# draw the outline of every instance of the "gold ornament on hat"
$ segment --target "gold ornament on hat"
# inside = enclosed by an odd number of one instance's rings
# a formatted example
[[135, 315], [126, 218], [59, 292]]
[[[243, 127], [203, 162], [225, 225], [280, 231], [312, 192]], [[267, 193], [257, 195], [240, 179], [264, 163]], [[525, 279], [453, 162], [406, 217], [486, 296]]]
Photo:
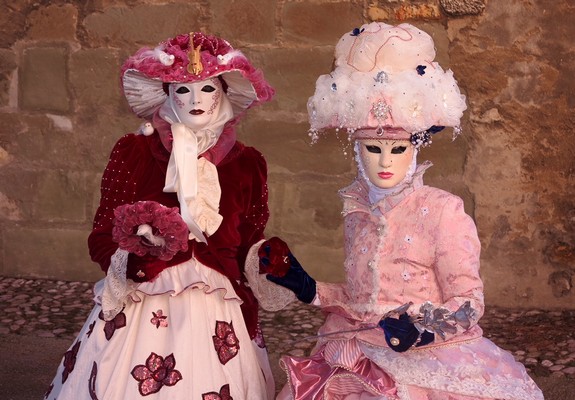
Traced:
[[196, 47], [193, 46], [193, 37], [194, 33], [192, 32], [189, 34], [190, 38], [190, 43], [192, 50], [188, 52], [189, 63], [187, 69], [189, 73], [193, 73], [194, 75], [198, 75], [202, 72], [204, 68], [201, 59], [201, 54], [200, 52], [201, 48], [201, 44]]

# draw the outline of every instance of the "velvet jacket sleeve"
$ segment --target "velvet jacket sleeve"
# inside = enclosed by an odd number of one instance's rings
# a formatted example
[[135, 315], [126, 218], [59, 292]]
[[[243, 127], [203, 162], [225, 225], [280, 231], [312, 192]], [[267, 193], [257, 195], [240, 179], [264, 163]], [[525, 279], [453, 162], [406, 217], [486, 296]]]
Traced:
[[[114, 214], [114, 208], [124, 204], [131, 204], [137, 201], [155, 201], [168, 207], [179, 207], [175, 193], [166, 193], [162, 191], [165, 179], [165, 172], [169, 153], [163, 149], [157, 135], [148, 136], [129, 134], [120, 139], [113, 148], [109, 161], [102, 178], [100, 203], [94, 219], [93, 229], [88, 239], [88, 244], [92, 260], [100, 264], [103, 271], [107, 272], [111, 258], [119, 246], [112, 239], [112, 233]], [[129, 254], [127, 269], [127, 277], [139, 282], [152, 279], [160, 272], [167, 267], [186, 260], [190, 258], [192, 254], [178, 253], [169, 263], [148, 255], [141, 257], [134, 254]], [[146, 276], [138, 276], [138, 271], [144, 271]]]
[[136, 198], [137, 182], [137, 172], [141, 157], [136, 157], [135, 153], [140, 149], [136, 145], [135, 135], [131, 134], [123, 137], [116, 143], [111, 153], [109, 161], [102, 177], [100, 192], [100, 203], [93, 221], [93, 229], [88, 239], [90, 255], [93, 261], [99, 264], [104, 272], [109, 268], [111, 257], [119, 246], [112, 239], [112, 231], [114, 215], [114, 210], [117, 206], [134, 202]]

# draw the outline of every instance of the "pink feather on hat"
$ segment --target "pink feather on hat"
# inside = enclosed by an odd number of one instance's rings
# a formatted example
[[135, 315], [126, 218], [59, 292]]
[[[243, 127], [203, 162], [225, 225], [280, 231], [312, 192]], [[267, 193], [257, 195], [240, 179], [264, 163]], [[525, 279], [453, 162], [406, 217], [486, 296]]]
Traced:
[[[219, 76], [225, 82], [226, 90], [236, 118], [249, 107], [271, 100], [275, 91], [265, 80], [262, 72], [254, 67], [240, 51], [234, 49], [226, 40], [199, 32], [179, 35], [160, 43], [156, 48], [143, 47], [125, 61], [121, 69], [122, 85], [125, 97], [133, 110], [138, 116], [149, 119], [168, 97], [164, 90], [164, 83], [184, 83], [201, 81]], [[193, 60], [202, 66], [198, 70], [193, 69]]]

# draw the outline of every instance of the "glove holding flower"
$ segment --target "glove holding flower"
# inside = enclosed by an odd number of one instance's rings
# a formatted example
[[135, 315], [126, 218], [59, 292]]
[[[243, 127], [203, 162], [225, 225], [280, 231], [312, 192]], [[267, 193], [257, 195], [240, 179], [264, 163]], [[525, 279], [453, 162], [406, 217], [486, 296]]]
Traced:
[[168, 208], [155, 201], [140, 201], [133, 204], [126, 204], [115, 208], [112, 234], [113, 240], [118, 243], [120, 248], [129, 252], [131, 264], [136, 261], [140, 268], [135, 277], [129, 276], [137, 280], [149, 280], [167, 266], [165, 262], [171, 260], [175, 254], [181, 251], [188, 251], [188, 229], [181, 217], [177, 207]]
[[314, 279], [310, 277], [290, 251], [286, 243], [277, 237], [273, 237], [263, 242], [258, 251], [260, 273], [265, 273], [268, 280], [276, 284], [291, 290], [299, 300], [308, 304], [312, 302], [316, 295], [316, 283]]

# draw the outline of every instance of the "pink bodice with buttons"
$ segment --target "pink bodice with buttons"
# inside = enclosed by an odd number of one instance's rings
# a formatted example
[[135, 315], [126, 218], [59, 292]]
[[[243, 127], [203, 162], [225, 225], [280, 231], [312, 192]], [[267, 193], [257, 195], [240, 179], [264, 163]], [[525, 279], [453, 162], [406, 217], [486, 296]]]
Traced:
[[[369, 205], [367, 185], [359, 179], [340, 191], [344, 204], [343, 211], [345, 226], [345, 264], [347, 283], [341, 284], [318, 283], [318, 293], [322, 306], [331, 312], [321, 333], [348, 330], [371, 324], [376, 324], [387, 313], [409, 302], [414, 304], [407, 310], [408, 314], [418, 314], [421, 305], [426, 302], [455, 311], [468, 300], [475, 311], [474, 326], [483, 313], [483, 285], [479, 275], [480, 244], [473, 221], [465, 212], [460, 198], [442, 190], [426, 186], [422, 184], [423, 167], [416, 173], [413, 184], [397, 194], [389, 196], [374, 205]], [[370, 343], [383, 345], [383, 336], [379, 329], [345, 334], [346, 337], [356, 336]], [[465, 339], [482, 335], [478, 325], [465, 332], [460, 326], [456, 335], [463, 335]], [[446, 336], [446, 340], [452, 339], [454, 334]]]
[[[483, 399], [543, 400], [542, 393], [526, 372], [525, 368], [514, 360], [513, 356], [482, 336], [481, 328], [476, 324], [484, 312], [483, 285], [479, 275], [480, 244], [473, 221], [464, 211], [461, 199], [442, 190], [422, 185], [422, 175], [429, 164], [424, 164], [416, 170], [413, 181], [400, 192], [386, 197], [374, 205], [369, 203], [368, 186], [359, 178], [340, 192], [344, 204], [343, 211], [345, 226], [346, 282], [341, 284], [317, 282], [318, 301], [327, 316], [324, 325], [320, 328], [318, 342], [310, 357], [283, 356], [280, 363], [288, 375], [288, 388], [280, 393], [278, 400], [288, 399], [378, 398], [398, 400], [417, 399], [448, 399], [460, 400]], [[383, 330], [377, 324], [385, 316], [397, 317], [399, 307], [411, 303], [406, 312], [412, 316], [421, 316], [421, 305], [450, 314], [460, 309], [471, 311], [466, 318], [459, 318], [454, 329], [440, 329], [444, 336], [436, 332], [432, 343], [398, 352], [388, 347]]]

